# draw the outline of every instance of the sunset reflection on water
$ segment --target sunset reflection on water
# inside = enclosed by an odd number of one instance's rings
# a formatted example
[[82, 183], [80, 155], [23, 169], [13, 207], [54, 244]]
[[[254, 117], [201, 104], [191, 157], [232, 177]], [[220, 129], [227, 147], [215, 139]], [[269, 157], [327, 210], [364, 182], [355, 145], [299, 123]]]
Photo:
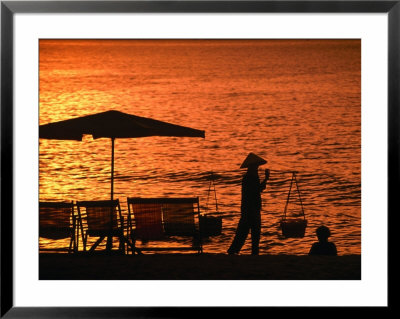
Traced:
[[[357, 40], [40, 40], [40, 124], [48, 123], [110, 110], [116, 110], [206, 131], [206, 139], [168, 137], [149, 137], [133, 139], [117, 139], [115, 143], [115, 197], [120, 199], [122, 211], [126, 213], [126, 198], [134, 196], [149, 197], [173, 197], [198, 196], [203, 211], [206, 203], [211, 171], [217, 175], [215, 182], [220, 213], [223, 217], [223, 234], [209, 239], [204, 245], [204, 252], [225, 253], [234, 234], [240, 213], [240, 184], [243, 171], [238, 168], [249, 152], [254, 152], [269, 161], [259, 169], [271, 168], [271, 177], [263, 196], [260, 254], [307, 254], [312, 242], [316, 241], [315, 230], [321, 223], [329, 226], [340, 254], [361, 254], [361, 42]], [[110, 199], [111, 140], [86, 136], [80, 141], [39, 140], [39, 200], [91, 200]], [[306, 235], [303, 239], [283, 239], [278, 227], [286, 201], [292, 170], [296, 170], [308, 224]], [[41, 240], [41, 246], [57, 246], [64, 243]], [[241, 252], [250, 253], [250, 239]], [[213, 210], [214, 204], [210, 199], [209, 208]]]

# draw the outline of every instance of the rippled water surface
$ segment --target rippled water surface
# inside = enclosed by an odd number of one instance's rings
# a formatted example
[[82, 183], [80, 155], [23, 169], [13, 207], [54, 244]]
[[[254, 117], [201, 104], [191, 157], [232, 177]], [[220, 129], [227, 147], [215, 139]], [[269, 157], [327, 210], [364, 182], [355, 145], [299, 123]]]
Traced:
[[[214, 171], [219, 213], [224, 218], [222, 235], [210, 238], [204, 245], [204, 252], [225, 253], [233, 237], [240, 214], [240, 185], [243, 172], [238, 167], [250, 151], [268, 160], [268, 164], [260, 168], [260, 178], [264, 168], [271, 168], [271, 177], [263, 196], [260, 254], [306, 254], [315, 239], [315, 230], [321, 223], [329, 226], [340, 254], [361, 254], [361, 43], [357, 40], [158, 40], [40, 40], [40, 124], [96, 113], [112, 109], [204, 130], [207, 138], [150, 137], [133, 139], [117, 139], [115, 145], [115, 198], [119, 198], [123, 211], [127, 210], [125, 197], [199, 196], [203, 212], [207, 205], [210, 173]], [[82, 142], [72, 141], [40, 140], [40, 200], [87, 200], [108, 199], [110, 195], [111, 141], [85, 136]], [[284, 239], [278, 227], [285, 207], [292, 170], [296, 170], [308, 225], [305, 237], [300, 239]], [[289, 203], [289, 214], [300, 212], [298, 202], [294, 200]], [[241, 252], [250, 253], [250, 236]], [[42, 246], [62, 245], [41, 239]], [[208, 211], [215, 210], [214, 200], [209, 199]]]

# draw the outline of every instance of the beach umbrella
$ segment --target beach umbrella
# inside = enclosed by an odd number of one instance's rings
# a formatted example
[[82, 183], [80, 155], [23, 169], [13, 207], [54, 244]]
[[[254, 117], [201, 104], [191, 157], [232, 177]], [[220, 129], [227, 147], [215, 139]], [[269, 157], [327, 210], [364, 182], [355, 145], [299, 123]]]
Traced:
[[47, 139], [66, 140], [82, 140], [83, 135], [92, 135], [94, 139], [103, 138], [110, 138], [112, 143], [111, 150], [111, 200], [113, 200], [114, 186], [114, 144], [116, 138], [136, 138], [154, 136], [194, 137], [205, 137], [205, 131], [195, 129], [169, 123], [157, 120], [133, 115], [113, 110], [104, 112], [51, 123], [45, 124], [39, 126], [39, 138]]

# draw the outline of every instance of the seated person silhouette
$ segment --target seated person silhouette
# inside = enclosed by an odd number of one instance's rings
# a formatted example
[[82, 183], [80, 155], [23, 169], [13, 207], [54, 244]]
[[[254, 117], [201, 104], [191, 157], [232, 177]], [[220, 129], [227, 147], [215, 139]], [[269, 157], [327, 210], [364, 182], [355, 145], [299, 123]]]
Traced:
[[319, 241], [314, 243], [313, 244], [309, 252], [309, 255], [328, 255], [335, 256], [337, 255], [337, 251], [336, 247], [334, 243], [328, 241], [328, 238], [331, 234], [329, 228], [325, 226], [321, 226], [317, 228], [316, 233]]

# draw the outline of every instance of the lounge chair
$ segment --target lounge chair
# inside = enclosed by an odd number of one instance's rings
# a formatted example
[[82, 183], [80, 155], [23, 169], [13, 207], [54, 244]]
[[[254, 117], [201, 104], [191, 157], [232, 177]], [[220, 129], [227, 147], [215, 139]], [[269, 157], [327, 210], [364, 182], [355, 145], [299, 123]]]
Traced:
[[76, 203], [78, 211], [78, 215], [81, 219], [83, 225], [82, 232], [84, 251], [87, 250], [88, 237], [98, 237], [98, 240], [94, 243], [90, 249], [91, 252], [95, 250], [102, 241], [107, 237], [107, 243], [106, 250], [111, 251], [112, 249], [112, 237], [119, 237], [119, 252], [125, 252], [125, 244], [132, 245], [127, 239], [124, 234], [124, 222], [120, 206], [119, 200], [118, 200], [90, 201], [79, 201]]
[[[128, 231], [133, 243], [134, 247], [140, 251], [183, 250], [194, 250], [201, 254], [202, 250], [202, 244], [199, 226], [199, 218], [200, 214], [198, 198], [145, 198], [132, 197], [127, 198], [128, 210]], [[171, 237], [175, 237], [188, 236], [192, 238], [190, 245], [180, 246], [172, 246], [170, 247], [165, 245]], [[163, 241], [163, 245], [153, 246], [148, 246], [149, 241]], [[137, 246], [137, 240], [142, 242], [142, 246]]]
[[[68, 250], [68, 254], [72, 251], [77, 251], [78, 246], [77, 225], [77, 219], [74, 213], [74, 206], [73, 202], [43, 202], [39, 202], [39, 236], [43, 238], [57, 240], [69, 238], [70, 240]], [[67, 249], [62, 247], [54, 249], [50, 248], [48, 249], [39, 247], [39, 251], [60, 250], [65, 250]]]

